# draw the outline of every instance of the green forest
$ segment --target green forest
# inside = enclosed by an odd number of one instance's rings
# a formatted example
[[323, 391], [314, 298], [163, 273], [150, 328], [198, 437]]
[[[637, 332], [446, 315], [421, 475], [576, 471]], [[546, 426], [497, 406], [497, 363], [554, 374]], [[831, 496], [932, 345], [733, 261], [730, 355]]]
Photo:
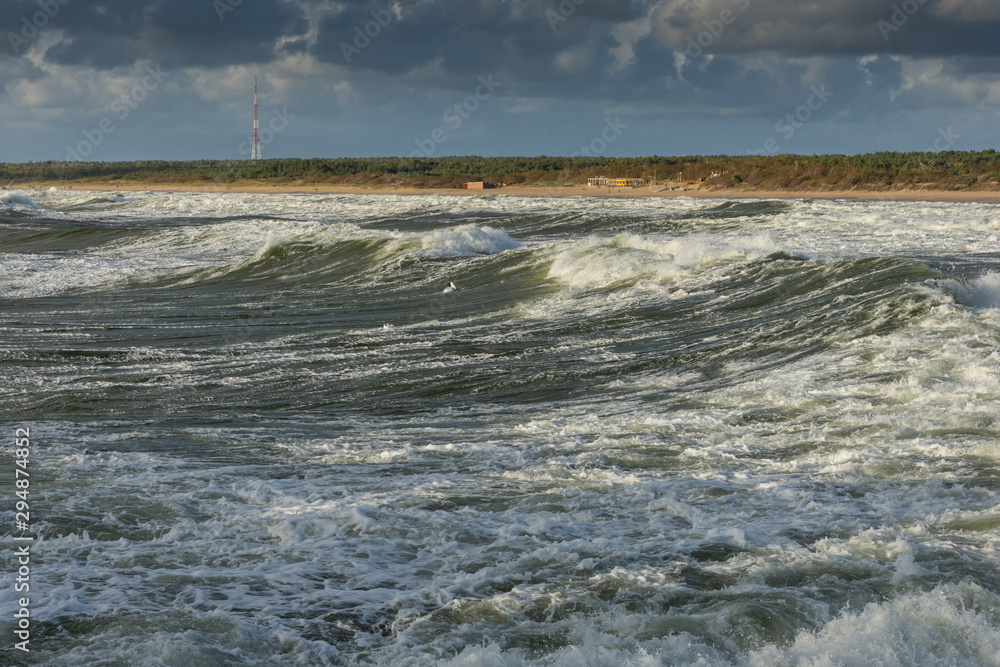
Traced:
[[275, 185], [326, 184], [451, 188], [467, 181], [485, 181], [497, 184], [554, 186], [583, 184], [591, 177], [635, 177], [660, 182], [697, 181], [707, 188], [734, 188], [750, 190], [991, 190], [1000, 189], [1000, 153], [991, 150], [976, 152], [906, 153], [888, 152], [849, 156], [843, 155], [709, 156], [613, 158], [609, 157], [507, 157], [369, 158], [168, 161], [0, 163], [0, 184], [64, 182], [123, 184], [271, 184]]

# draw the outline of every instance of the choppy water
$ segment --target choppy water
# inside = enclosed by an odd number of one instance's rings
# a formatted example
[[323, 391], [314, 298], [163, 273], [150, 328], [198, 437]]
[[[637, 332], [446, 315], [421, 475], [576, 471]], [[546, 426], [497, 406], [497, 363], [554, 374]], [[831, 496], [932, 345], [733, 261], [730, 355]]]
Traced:
[[[989, 204], [481, 198], [4, 192], [0, 198], [0, 350], [5, 440], [24, 424], [33, 430], [32, 520], [42, 538], [32, 549], [32, 654], [11, 651], [14, 558], [4, 551], [0, 663], [61, 665], [1000, 665], [1000, 206]], [[13, 466], [8, 460], [4, 497], [13, 505]], [[441, 293], [451, 279], [462, 291]]]

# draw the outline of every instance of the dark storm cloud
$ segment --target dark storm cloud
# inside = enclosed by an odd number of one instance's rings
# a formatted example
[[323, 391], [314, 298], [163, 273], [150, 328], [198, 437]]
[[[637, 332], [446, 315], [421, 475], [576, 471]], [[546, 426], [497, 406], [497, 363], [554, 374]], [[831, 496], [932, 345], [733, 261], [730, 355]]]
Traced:
[[[369, 0], [337, 4], [338, 10], [323, 16], [311, 53], [321, 61], [343, 66], [345, 78], [356, 81], [375, 73], [404, 84], [461, 88], [473, 76], [488, 72], [502, 74], [509, 92], [527, 96], [679, 103], [683, 109], [700, 102], [776, 108], [792, 103], [801, 90], [815, 83], [794, 60], [821, 56], [829, 61], [824, 77], [837, 81], [845, 99], [850, 94], [886, 97], [888, 90], [902, 86], [900, 67], [886, 56], [963, 58], [965, 71], [972, 72], [982, 57], [999, 55], [1000, 3], [984, 0], [830, 0], [793, 3], [783, 0], [670, 0], [623, 2], [592, 0], [546, 0], [539, 2], [432, 0], [399, 1]], [[788, 62], [764, 69], [753, 61], [760, 57], [784, 59]], [[868, 67], [857, 66], [861, 58], [869, 58]], [[664, 91], [664, 80], [675, 79]]]
[[[103, 69], [130, 65], [143, 58], [154, 58], [175, 67], [194, 66], [210, 67], [249, 62], [268, 62], [274, 58], [277, 45], [282, 38], [304, 34], [309, 27], [300, 5], [285, 0], [100, 0], [0, 0], [0, 29], [5, 34], [23, 35], [30, 24], [51, 32], [59, 31], [64, 39], [48, 49], [44, 58], [55, 64], [80, 65]], [[37, 18], [41, 11], [49, 17]]]
[[1000, 0], [539, 0], [0, 0], [0, 34], [18, 36], [46, 6], [59, 9], [15, 49], [7, 43], [0, 59], [0, 91], [7, 93], [8, 109], [32, 118], [36, 109], [53, 110], [51, 119], [102, 113], [121, 92], [124, 80], [152, 62], [168, 72], [176, 94], [157, 103], [207, 111], [233, 98], [227, 77], [247, 64], [262, 75], [262, 91], [294, 101], [304, 124], [339, 118], [356, 130], [367, 125], [395, 128], [407, 146], [414, 135], [439, 122], [441, 111], [473, 92], [483, 76], [502, 82], [498, 93], [475, 122], [494, 116], [514, 124], [560, 125], [539, 134], [544, 139], [575, 123], [586, 129], [610, 113], [655, 124], [679, 119], [720, 120], [720, 128], [747, 118], [766, 127], [807, 102], [815, 86], [834, 93], [814, 117], [844, 123], [884, 123], [909, 109], [931, 113], [991, 106], [1000, 95], [989, 88], [1000, 63]]
[[976, 0], [836, 0], [797, 2], [782, 0], [665, 0], [653, 11], [653, 33], [664, 47], [679, 50], [687, 48], [689, 39], [717, 24], [723, 12], [729, 11], [733, 16], [712, 44], [713, 51], [725, 53], [747, 53], [771, 51], [800, 55], [858, 55], [885, 53], [919, 56], [949, 56], [963, 54], [999, 54], [1000, 46], [994, 36], [1000, 25], [1000, 11], [992, 4], [977, 4]]
[[322, 21], [313, 52], [320, 61], [395, 74], [435, 67], [443, 78], [501, 70], [522, 81], [548, 80], [559, 74], [553, 64], [559, 53], [567, 49], [591, 46], [601, 41], [611, 23], [640, 17], [646, 12], [642, 3], [624, 3], [607, 0], [584, 0], [578, 5], [571, 0], [540, 2], [505, 2], [498, 0], [418, 0], [414, 2], [389, 2], [375, 0], [344, 3], [340, 12], [326, 16]]
[[[783, 0], [669, 0], [629, 3], [568, 0], [530, 3], [437, 1], [399, 3], [400, 13], [355, 61], [360, 67], [398, 73], [436, 61], [444, 71], [463, 72], [503, 66], [520, 78], [559, 77], [551, 64], [561, 51], [573, 47], [601, 47], [604, 53], [617, 42], [610, 37], [616, 26], [647, 16], [651, 41], [659, 52], [652, 64], [659, 65], [667, 54], [685, 51], [708, 31], [706, 53], [745, 54], [773, 52], [794, 56], [862, 56], [872, 54], [897, 54], [921, 57], [966, 55], [973, 56], [1000, 55], [1000, 41], [994, 38], [1000, 26], [1000, 9], [976, 0], [830, 0], [793, 3]], [[377, 1], [347, 3], [341, 13], [324, 19], [314, 53], [324, 61], [344, 63], [343, 44], [351, 45], [359, 29], [372, 20], [371, 13], [386, 9], [387, 4]]]
[[[109, 68], [152, 58], [174, 67], [210, 67], [271, 61], [282, 48], [289, 53], [309, 52], [322, 62], [343, 66], [348, 80], [375, 72], [417, 85], [460, 86], [469, 76], [502, 71], [510, 82], [533, 87], [554, 86], [557, 94], [574, 89], [578, 95], [601, 95], [627, 86], [638, 93], [673, 67], [673, 53], [697, 52], [718, 55], [777, 53], [792, 57], [885, 54], [920, 56], [1000, 56], [1000, 41], [993, 36], [1000, 27], [1000, 10], [994, 0], [828, 0], [791, 3], [783, 0], [407, 0], [101, 0], [0, 0], [0, 30], [17, 34], [26, 19], [47, 5], [59, 8], [45, 29], [61, 31], [65, 39], [47, 50], [46, 59], [54, 63]], [[620, 63], [611, 52], [624, 46], [634, 56]], [[308, 14], [315, 20], [315, 39], [307, 45]]]
[[0, 93], [6, 93], [9, 85], [21, 81], [36, 81], [41, 79], [45, 76], [45, 72], [37, 67], [28, 60], [11, 56], [6, 53], [0, 52]]

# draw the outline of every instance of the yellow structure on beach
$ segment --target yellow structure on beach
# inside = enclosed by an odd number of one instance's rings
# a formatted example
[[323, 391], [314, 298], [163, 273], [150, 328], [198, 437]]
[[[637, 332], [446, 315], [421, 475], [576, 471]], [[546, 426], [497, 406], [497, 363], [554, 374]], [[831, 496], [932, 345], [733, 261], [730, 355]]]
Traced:
[[650, 185], [649, 181], [639, 178], [615, 178], [598, 177], [588, 179], [588, 187], [629, 187], [633, 188], [640, 187], [644, 187]]

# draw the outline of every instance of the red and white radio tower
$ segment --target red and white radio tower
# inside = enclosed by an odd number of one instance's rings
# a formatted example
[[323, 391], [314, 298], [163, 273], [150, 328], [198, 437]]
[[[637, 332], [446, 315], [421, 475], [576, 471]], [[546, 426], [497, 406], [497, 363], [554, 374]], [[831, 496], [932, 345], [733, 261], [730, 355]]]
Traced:
[[253, 143], [251, 160], [262, 160], [261, 151], [258, 114], [257, 93], [257, 78], [255, 75], [254, 117], [253, 130]]

